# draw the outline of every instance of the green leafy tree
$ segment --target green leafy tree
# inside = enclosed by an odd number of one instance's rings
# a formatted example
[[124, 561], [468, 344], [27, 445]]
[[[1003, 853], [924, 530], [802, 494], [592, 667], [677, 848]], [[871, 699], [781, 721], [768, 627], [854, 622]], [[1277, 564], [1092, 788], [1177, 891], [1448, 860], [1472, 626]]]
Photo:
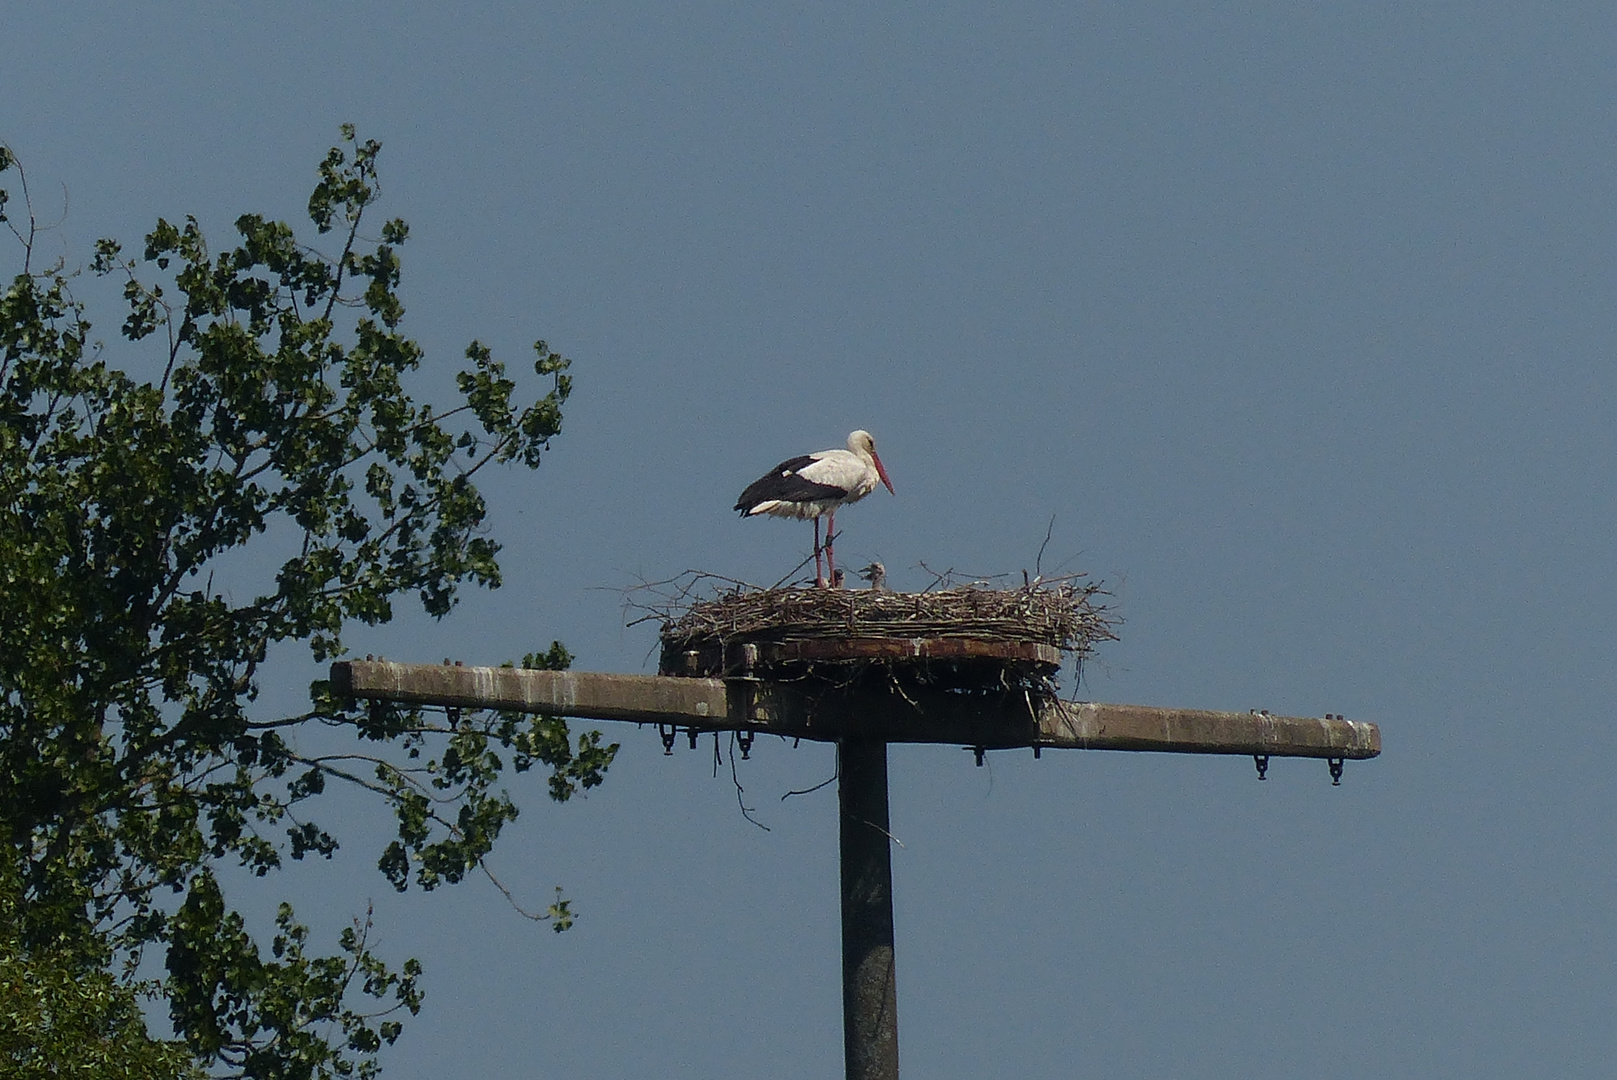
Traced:
[[[377, 143], [344, 139], [322, 160], [308, 215], [334, 254], [300, 243], [289, 226], [248, 213], [237, 220], [238, 244], [214, 255], [194, 219], [158, 222], [137, 259], [101, 240], [90, 270], [122, 284], [124, 350], [144, 368], [109, 361], [63, 266], [35, 267], [37, 228], [24, 180], [15, 205], [0, 191], [0, 217], [15, 237], [18, 269], [0, 300], [0, 828], [6, 840], [0, 870], [0, 1073], [23, 1076], [41, 1045], [84, 1051], [51, 1075], [159, 1075], [181, 1056], [213, 1074], [258, 1077], [368, 1076], [421, 999], [415, 960], [392, 967], [369, 948], [367, 915], [322, 954], [284, 903], [272, 928], [252, 928], [227, 898], [220, 871], [235, 864], [262, 878], [289, 860], [331, 856], [339, 841], [316, 816], [327, 784], [340, 781], [370, 792], [397, 816], [398, 834], [378, 863], [394, 888], [433, 888], [478, 870], [517, 807], [501, 785], [508, 774], [543, 766], [557, 801], [599, 783], [615, 752], [594, 731], [574, 737], [560, 718], [483, 714], [455, 719], [398, 709], [358, 709], [315, 682], [307, 712], [267, 716], [254, 704], [272, 646], [307, 647], [316, 662], [342, 655], [352, 625], [385, 623], [412, 593], [434, 618], [449, 613], [463, 584], [497, 587], [501, 575], [474, 475], [490, 462], [536, 467], [561, 423], [569, 361], [537, 342], [537, 391], [527, 393], [480, 342], [467, 348], [458, 403], [441, 410], [412, 399], [405, 386], [423, 353], [401, 330], [400, 259], [406, 224], [389, 219], [370, 240], [361, 228], [377, 195]], [[213, 583], [222, 559], [243, 555], [279, 569], [244, 603]], [[144, 998], [166, 1005], [173, 1031], [149, 1038], [136, 1005]], [[563, 669], [572, 658], [556, 643], [523, 664]], [[563, 930], [573, 917], [561, 899], [534, 917]], [[95, 1072], [97, 1055], [129, 1065], [125, 1073]], [[0, 172], [22, 179], [10, 151], [0, 146]], [[299, 728], [319, 729], [320, 739], [289, 738]]]
[[140, 987], [123, 984], [108, 972], [77, 962], [72, 950], [25, 948], [20, 936], [19, 896], [13, 876], [0, 877], [0, 1065], [7, 1080], [53, 1080], [67, 1075], [82, 1080], [167, 1080], [203, 1076], [183, 1042], [154, 1040], [148, 1035], [140, 1008]]

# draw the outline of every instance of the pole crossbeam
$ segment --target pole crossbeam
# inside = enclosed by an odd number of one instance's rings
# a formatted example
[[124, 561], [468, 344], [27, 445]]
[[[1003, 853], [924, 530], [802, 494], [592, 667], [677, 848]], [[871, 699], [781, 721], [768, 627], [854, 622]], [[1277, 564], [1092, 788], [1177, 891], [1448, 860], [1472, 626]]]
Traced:
[[331, 665], [332, 690], [347, 698], [460, 708], [540, 712], [578, 718], [672, 725], [700, 731], [748, 731], [830, 742], [856, 738], [892, 743], [939, 743], [994, 749], [1035, 747], [1345, 759], [1371, 759], [1382, 751], [1378, 726], [1336, 717], [1287, 717], [1262, 714], [1066, 701], [1053, 696], [1021, 691], [967, 693], [911, 688], [884, 693], [749, 679], [720, 679], [343, 660]]

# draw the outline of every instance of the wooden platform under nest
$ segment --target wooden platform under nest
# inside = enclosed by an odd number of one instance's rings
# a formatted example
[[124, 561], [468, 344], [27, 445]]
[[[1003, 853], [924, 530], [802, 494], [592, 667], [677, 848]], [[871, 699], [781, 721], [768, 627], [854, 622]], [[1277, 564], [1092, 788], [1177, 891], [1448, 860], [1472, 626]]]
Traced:
[[1096, 598], [1105, 595], [1097, 584], [1070, 580], [1006, 589], [967, 586], [919, 593], [829, 589], [733, 589], [708, 600], [693, 601], [662, 625], [661, 674], [699, 676], [817, 677], [843, 682], [862, 669], [877, 667], [885, 674], [905, 674], [964, 688], [1042, 683], [1050, 679], [1066, 657], [1082, 661], [1100, 641], [1115, 640], [1114, 619]]

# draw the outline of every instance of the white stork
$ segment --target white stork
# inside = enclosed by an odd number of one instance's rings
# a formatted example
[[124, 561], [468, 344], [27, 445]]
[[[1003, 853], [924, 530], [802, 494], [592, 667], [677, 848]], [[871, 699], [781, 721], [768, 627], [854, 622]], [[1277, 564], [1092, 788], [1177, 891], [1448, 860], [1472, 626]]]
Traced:
[[894, 488], [876, 452], [873, 437], [865, 430], [856, 430], [849, 435], [846, 449], [832, 449], [788, 459], [747, 487], [733, 507], [745, 517], [763, 514], [814, 520], [815, 531], [816, 584], [824, 588], [828, 579], [822, 567], [819, 520], [823, 515], [828, 519], [824, 550], [827, 566], [834, 575], [834, 516], [837, 506], [858, 501], [873, 491], [879, 480], [893, 494]]

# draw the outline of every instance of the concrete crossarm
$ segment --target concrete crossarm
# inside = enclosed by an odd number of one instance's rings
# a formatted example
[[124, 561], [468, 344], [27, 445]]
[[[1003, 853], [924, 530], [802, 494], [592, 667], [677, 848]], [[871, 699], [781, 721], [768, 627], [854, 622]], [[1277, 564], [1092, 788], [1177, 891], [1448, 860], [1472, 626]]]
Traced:
[[701, 731], [745, 730], [831, 742], [850, 734], [892, 742], [928, 742], [992, 748], [1039, 747], [1363, 759], [1380, 754], [1380, 734], [1376, 724], [1337, 718], [1304, 718], [1245, 713], [1078, 702], [1020, 692], [978, 693], [811, 690], [797, 683], [398, 663], [382, 661], [344, 661], [331, 665], [333, 691], [348, 698], [445, 707], [551, 713], [578, 718], [664, 724]]

